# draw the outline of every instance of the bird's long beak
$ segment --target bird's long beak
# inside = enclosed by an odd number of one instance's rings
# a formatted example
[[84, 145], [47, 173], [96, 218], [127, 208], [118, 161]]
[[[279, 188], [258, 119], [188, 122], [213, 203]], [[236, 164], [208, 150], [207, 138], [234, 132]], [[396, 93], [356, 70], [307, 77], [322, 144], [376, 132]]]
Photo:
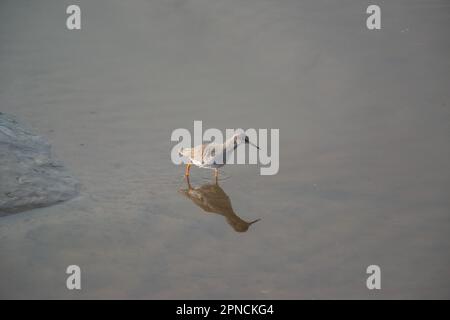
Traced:
[[260, 150], [259, 146], [258, 146], [255, 144], [249, 141], [249, 139], [247, 135], [245, 138], [245, 143], [247, 143], [255, 147], [259, 150]]
[[260, 150], [259, 146], [258, 146], [255, 144], [251, 142], [249, 142], [249, 144], [255, 147], [259, 150]]

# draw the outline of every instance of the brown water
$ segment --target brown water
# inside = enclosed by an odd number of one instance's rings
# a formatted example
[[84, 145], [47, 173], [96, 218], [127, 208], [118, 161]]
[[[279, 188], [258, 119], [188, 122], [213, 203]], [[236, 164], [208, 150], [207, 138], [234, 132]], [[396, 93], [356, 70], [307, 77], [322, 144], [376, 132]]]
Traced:
[[[365, 28], [367, 1], [232, 0], [158, 1], [79, 1], [82, 12], [82, 31], [68, 31], [65, 27], [65, 1], [2, 1], [0, 5], [0, 111], [14, 114], [50, 140], [57, 155], [83, 184], [81, 196], [67, 203], [4, 217], [0, 221], [0, 298], [446, 298], [450, 298], [450, 37], [450, 2], [441, 0], [419, 1], [378, 1], [382, 11], [382, 30], [370, 31]], [[193, 168], [191, 183], [214, 209], [208, 213], [179, 189], [187, 189], [182, 170], [170, 162], [170, 133], [177, 128], [193, 129], [193, 120], [203, 120], [203, 128], [280, 128], [280, 170], [277, 176], [260, 176], [258, 166], [224, 166], [218, 190], [204, 185], [211, 183], [211, 171]], [[72, 263], [82, 267], [82, 291], [67, 291], [65, 268]], [[366, 289], [366, 268], [373, 263], [382, 269], [382, 290], [373, 292]], [[249, 226], [247, 232], [236, 232], [234, 226], [257, 219], [262, 220]]]

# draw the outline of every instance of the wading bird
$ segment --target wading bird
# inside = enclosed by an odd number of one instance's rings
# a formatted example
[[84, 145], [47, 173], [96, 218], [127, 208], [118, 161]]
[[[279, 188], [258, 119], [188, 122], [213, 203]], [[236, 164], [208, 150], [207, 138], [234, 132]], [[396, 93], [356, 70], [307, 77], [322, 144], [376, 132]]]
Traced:
[[259, 150], [258, 146], [249, 141], [249, 138], [243, 132], [234, 134], [231, 138], [227, 140], [222, 144], [212, 143], [199, 145], [192, 148], [181, 148], [179, 151], [180, 156], [184, 157], [183, 161], [186, 165], [185, 172], [185, 176], [188, 177], [190, 172], [191, 164], [201, 168], [214, 169], [214, 175], [217, 181], [218, 173], [218, 169], [226, 164], [227, 160], [230, 155], [240, 144], [244, 143], [249, 144], [255, 147]]

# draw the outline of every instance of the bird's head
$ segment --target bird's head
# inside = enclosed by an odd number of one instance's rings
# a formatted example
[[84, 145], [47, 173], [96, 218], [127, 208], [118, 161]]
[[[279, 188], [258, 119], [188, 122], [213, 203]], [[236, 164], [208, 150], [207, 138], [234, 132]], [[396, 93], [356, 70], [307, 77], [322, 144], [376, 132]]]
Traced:
[[243, 132], [238, 132], [240, 133], [237, 133], [233, 136], [235, 144], [239, 145], [240, 144], [242, 143], [249, 144], [255, 147], [259, 150], [260, 149], [258, 145], [255, 144], [250, 141], [248, 136]]

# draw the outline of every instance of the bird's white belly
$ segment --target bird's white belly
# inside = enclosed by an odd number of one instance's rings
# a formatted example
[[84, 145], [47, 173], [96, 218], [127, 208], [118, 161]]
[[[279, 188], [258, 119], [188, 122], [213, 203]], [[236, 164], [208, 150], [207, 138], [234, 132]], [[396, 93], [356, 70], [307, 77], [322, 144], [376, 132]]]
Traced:
[[212, 169], [219, 168], [224, 166], [224, 164], [218, 163], [213, 161], [211, 162], [207, 162], [205, 161], [202, 163], [198, 161], [192, 161], [193, 164], [201, 168], [205, 168]]
[[218, 168], [222, 167], [226, 164], [220, 162], [223, 162], [223, 157], [222, 152], [214, 157], [208, 157], [204, 159], [203, 158], [203, 162], [197, 161], [199, 160], [192, 159], [193, 164], [201, 168], [215, 169]]
[[217, 164], [211, 163], [213, 164], [205, 164], [197, 165], [202, 168], [214, 169], [219, 168], [224, 166], [224, 164]]
[[[199, 150], [195, 151], [190, 151], [193, 149], [189, 149], [184, 152], [179, 152], [182, 157], [183, 163], [188, 164], [192, 164], [200, 168], [215, 169], [225, 166], [224, 159], [224, 153], [221, 151], [225, 150], [221, 145], [209, 144], [203, 149], [201, 149], [201, 153], [199, 155]], [[220, 150], [221, 152], [213, 152], [216, 150]], [[229, 149], [226, 153], [230, 153]], [[200, 147], [196, 147], [197, 150]]]

